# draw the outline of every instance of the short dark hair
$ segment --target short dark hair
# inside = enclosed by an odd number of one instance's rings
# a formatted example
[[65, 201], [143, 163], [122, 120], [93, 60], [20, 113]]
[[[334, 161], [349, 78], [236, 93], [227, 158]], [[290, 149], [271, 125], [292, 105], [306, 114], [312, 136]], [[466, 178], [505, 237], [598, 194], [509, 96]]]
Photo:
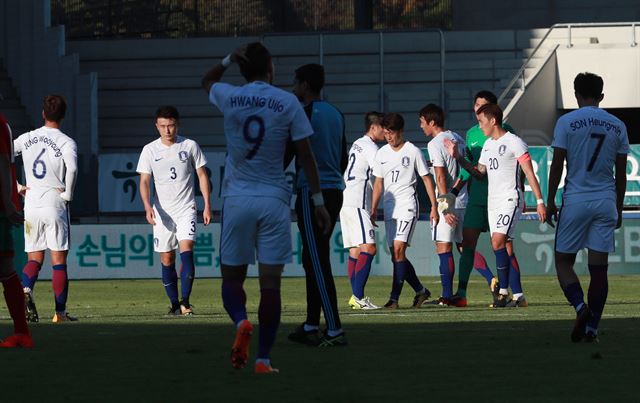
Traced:
[[478, 98], [482, 98], [488, 101], [488, 103], [493, 104], [497, 104], [497, 98], [495, 94], [490, 91], [486, 90], [480, 90], [474, 97], [474, 103], [476, 102]]
[[43, 101], [43, 110], [45, 118], [48, 121], [59, 122], [63, 120], [65, 116], [67, 107], [66, 102], [63, 96], [57, 95], [46, 95]]
[[365, 128], [365, 133], [369, 131], [372, 125], [377, 124], [381, 126], [382, 126], [382, 121], [384, 117], [384, 114], [380, 112], [374, 111], [370, 111], [365, 114], [364, 120]]
[[254, 42], [247, 44], [245, 51], [246, 61], [242, 60], [238, 61], [238, 66], [243, 77], [249, 82], [255, 80], [255, 79], [264, 77], [271, 69], [272, 58], [268, 49], [261, 42]]
[[502, 126], [503, 114], [502, 109], [496, 104], [489, 103], [483, 105], [477, 110], [476, 115], [484, 114], [488, 118], [494, 118], [497, 126]]
[[325, 73], [324, 68], [322, 65], [311, 63], [313, 64], [307, 64], [300, 67], [295, 70], [295, 79], [299, 82], [306, 82], [311, 90], [316, 93], [320, 92], [324, 86], [325, 82]]
[[595, 74], [587, 72], [577, 74], [574, 80], [574, 90], [584, 98], [598, 99], [602, 95], [603, 87], [603, 79], [599, 76]]
[[437, 105], [433, 104], [428, 104], [422, 108], [419, 112], [419, 116], [424, 118], [427, 123], [431, 121], [435, 122], [436, 126], [440, 127], [444, 127], [445, 115], [443, 109]]
[[156, 120], [159, 118], [173, 119], [177, 122], [179, 122], [180, 117], [178, 111], [176, 107], [171, 105], [163, 105], [165, 106], [160, 106], [156, 111], [155, 118], [156, 116]]
[[397, 113], [389, 113], [384, 116], [381, 126], [385, 129], [395, 131], [399, 131], [404, 129], [404, 120], [401, 114]]

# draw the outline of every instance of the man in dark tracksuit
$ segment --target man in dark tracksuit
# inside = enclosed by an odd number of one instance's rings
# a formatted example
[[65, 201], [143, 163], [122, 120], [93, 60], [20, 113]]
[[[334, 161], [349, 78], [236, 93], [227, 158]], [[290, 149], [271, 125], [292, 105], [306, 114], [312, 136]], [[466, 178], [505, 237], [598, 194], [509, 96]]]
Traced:
[[[347, 165], [347, 153], [343, 114], [335, 107], [321, 99], [320, 93], [324, 84], [324, 68], [316, 64], [309, 64], [298, 68], [295, 73], [294, 94], [301, 100], [315, 133], [310, 137], [312, 149], [316, 158], [321, 181], [322, 195], [312, 195], [303, 172], [298, 169], [296, 210], [298, 227], [302, 237], [303, 245], [302, 257], [306, 278], [307, 304], [307, 316], [305, 322], [288, 336], [291, 341], [324, 347], [347, 345], [347, 340], [341, 326], [337, 304], [336, 290], [330, 262], [330, 238], [341, 209], [344, 185], [343, 173]], [[318, 228], [312, 215], [312, 206], [324, 203], [331, 217], [331, 224], [329, 228], [322, 230]], [[319, 335], [320, 312], [322, 308], [328, 328], [323, 335]]]

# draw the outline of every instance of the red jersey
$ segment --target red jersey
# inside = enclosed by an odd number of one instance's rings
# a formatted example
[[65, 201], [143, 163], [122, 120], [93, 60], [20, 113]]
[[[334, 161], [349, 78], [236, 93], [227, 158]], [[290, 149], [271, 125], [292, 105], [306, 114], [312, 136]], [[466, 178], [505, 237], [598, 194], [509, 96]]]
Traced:
[[[17, 210], [21, 212], [21, 206], [18, 195], [16, 183], [16, 171], [14, 162], [13, 141], [11, 130], [5, 117], [0, 113], [0, 154], [7, 155], [10, 162], [11, 162], [12, 200]], [[4, 212], [5, 208], [0, 199], [0, 212]]]

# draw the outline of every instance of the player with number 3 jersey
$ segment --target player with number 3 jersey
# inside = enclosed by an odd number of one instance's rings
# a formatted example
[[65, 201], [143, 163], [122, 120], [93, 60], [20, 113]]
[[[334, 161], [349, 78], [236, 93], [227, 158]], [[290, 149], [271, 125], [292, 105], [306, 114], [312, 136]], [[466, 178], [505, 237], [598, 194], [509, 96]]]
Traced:
[[[171, 305], [168, 314], [189, 316], [193, 314], [190, 297], [195, 275], [193, 248], [196, 235], [197, 213], [194, 188], [194, 172], [196, 173], [204, 200], [203, 221], [206, 226], [211, 221], [210, 204], [210, 186], [205, 167], [207, 160], [196, 142], [178, 135], [179, 113], [174, 106], [162, 106], [156, 110], [156, 127], [160, 137], [145, 146], [142, 150], [136, 171], [140, 174], [140, 193], [145, 209], [147, 222], [153, 226], [154, 250], [160, 254], [163, 284]], [[176, 255], [174, 250], [179, 247], [182, 266], [180, 271], [182, 300], [178, 299], [177, 276], [175, 265]], [[151, 205], [151, 179], [155, 185], [156, 195], [155, 199]]]

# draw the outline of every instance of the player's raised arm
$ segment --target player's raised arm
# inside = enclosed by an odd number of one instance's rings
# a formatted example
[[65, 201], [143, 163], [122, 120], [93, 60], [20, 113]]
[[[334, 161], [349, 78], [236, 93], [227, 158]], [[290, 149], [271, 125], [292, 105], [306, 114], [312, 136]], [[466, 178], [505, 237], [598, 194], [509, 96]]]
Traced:
[[202, 79], [201, 84], [204, 90], [209, 94], [212, 85], [220, 81], [224, 73], [231, 63], [238, 63], [242, 64], [247, 62], [246, 51], [247, 46], [246, 44], [239, 47], [232, 53], [228, 55], [206, 73]]
[[150, 196], [151, 192], [150, 188], [151, 178], [151, 174], [145, 173], [140, 173], [140, 194], [145, 210], [146, 218], [148, 223], [155, 226], [155, 216], [151, 202]]
[[452, 141], [448, 139], [445, 139], [444, 142], [445, 147], [448, 153], [455, 158], [460, 165], [462, 167], [474, 177], [478, 179], [483, 179], [486, 175], [486, 168], [483, 164], [479, 163], [475, 166], [460, 154], [459, 150], [457, 146], [457, 142]]
[[526, 153], [518, 158], [521, 168], [525, 174], [528, 182], [536, 198], [537, 206], [537, 211], [539, 218], [539, 222], [545, 222], [547, 214], [539, 183], [535, 175], [531, 161], [530, 154]]
[[296, 159], [303, 169], [311, 190], [314, 207], [314, 211], [319, 228], [326, 233], [330, 230], [330, 216], [325, 206], [321, 188], [319, 175], [315, 157], [311, 149], [309, 138], [306, 137], [293, 143], [296, 151]]
[[211, 190], [209, 187], [209, 179], [205, 168], [204, 166], [196, 169], [196, 173], [198, 177], [199, 185], [200, 190], [203, 196], [204, 201], [203, 218], [204, 226], [208, 225], [211, 221], [211, 213], [210, 196]]

